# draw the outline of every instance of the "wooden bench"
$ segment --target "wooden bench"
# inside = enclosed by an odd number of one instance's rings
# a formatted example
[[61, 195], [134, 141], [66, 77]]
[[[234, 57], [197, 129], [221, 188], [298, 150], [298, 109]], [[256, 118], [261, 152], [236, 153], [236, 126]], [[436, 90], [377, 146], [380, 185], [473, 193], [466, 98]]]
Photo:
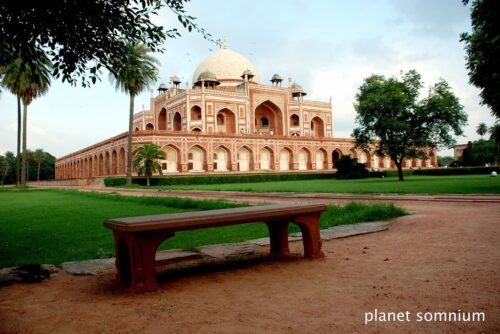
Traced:
[[326, 205], [277, 204], [279, 205], [269, 205], [204, 211], [111, 219], [104, 222], [104, 226], [113, 230], [115, 245], [117, 280], [121, 283], [141, 292], [157, 289], [155, 261], [156, 250], [163, 241], [174, 236], [175, 232], [180, 231], [257, 222], [264, 222], [268, 227], [270, 238], [270, 252], [274, 254], [285, 254], [289, 252], [288, 239], [288, 226], [290, 222], [294, 222], [300, 227], [302, 234], [305, 258], [313, 259], [322, 257], [319, 223], [320, 213], [326, 209]]

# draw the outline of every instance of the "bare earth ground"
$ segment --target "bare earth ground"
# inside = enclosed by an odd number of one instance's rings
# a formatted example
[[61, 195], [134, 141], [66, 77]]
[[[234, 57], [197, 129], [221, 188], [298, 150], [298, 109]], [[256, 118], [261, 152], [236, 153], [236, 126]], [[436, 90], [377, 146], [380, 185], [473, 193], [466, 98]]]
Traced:
[[[326, 258], [312, 261], [291, 257], [283, 259], [265, 259], [223, 270], [217, 267], [195, 273], [183, 272], [162, 281], [160, 291], [139, 295], [129, 294], [115, 287], [113, 274], [93, 276], [59, 276], [39, 284], [18, 284], [0, 289], [0, 333], [283, 333], [402, 333], [500, 333], [500, 202], [493, 203], [404, 201], [399, 204], [416, 213], [412, 216], [393, 220], [388, 231], [343, 239], [337, 239], [322, 243]], [[485, 312], [485, 322], [417, 322], [417, 312]], [[365, 312], [372, 312], [376, 309], [383, 312], [409, 311], [411, 321], [364, 323]], [[301, 250], [300, 244], [294, 244], [294, 249]]]

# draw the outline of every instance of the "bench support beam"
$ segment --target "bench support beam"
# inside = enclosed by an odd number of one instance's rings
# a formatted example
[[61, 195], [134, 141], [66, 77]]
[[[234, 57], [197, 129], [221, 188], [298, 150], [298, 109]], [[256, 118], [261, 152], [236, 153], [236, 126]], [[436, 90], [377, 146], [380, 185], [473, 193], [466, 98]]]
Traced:
[[157, 248], [165, 240], [174, 236], [174, 232], [167, 232], [145, 233], [135, 234], [125, 233], [115, 230], [114, 233], [115, 244], [116, 264], [117, 271], [116, 276], [117, 281], [126, 286], [130, 286], [139, 292], [151, 291], [157, 289], [156, 272], [156, 263], [155, 261]]
[[270, 254], [289, 254], [288, 233], [288, 229], [289, 221], [271, 221], [266, 223], [269, 231], [270, 241]]

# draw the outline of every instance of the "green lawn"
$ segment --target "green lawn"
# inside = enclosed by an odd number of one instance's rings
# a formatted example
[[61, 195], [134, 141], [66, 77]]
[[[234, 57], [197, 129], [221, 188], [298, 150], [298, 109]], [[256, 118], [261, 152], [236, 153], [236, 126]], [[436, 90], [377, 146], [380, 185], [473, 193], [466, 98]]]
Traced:
[[[83, 193], [74, 191], [50, 190], [19, 190], [11, 188], [0, 188], [0, 267], [37, 263], [47, 263], [58, 264], [62, 262], [110, 256], [114, 251], [112, 231], [103, 227], [102, 222], [109, 218], [178, 212], [190, 210], [199, 210], [234, 207], [231, 203], [220, 201], [199, 201], [171, 198], [129, 197], [112, 194]], [[176, 248], [188, 249], [203, 245], [218, 243], [235, 242], [268, 236], [266, 225], [259, 223], [183, 232], [177, 233], [175, 237], [162, 244], [161, 249]], [[407, 214], [393, 205], [368, 205], [352, 203], [344, 207], [331, 206], [322, 216], [321, 221], [322, 228], [336, 225], [387, 219]], [[298, 231], [293, 224], [290, 231]]]
[[378, 194], [500, 194], [500, 177], [492, 177], [485, 175], [465, 175], [463, 176], [407, 176], [404, 181], [398, 181], [397, 177], [377, 178], [371, 178], [355, 180], [324, 179], [318, 180], [265, 182], [253, 183], [216, 184], [198, 185], [183, 185], [171, 186], [172, 189], [196, 190], [233, 191], [262, 192], [304, 192], [337, 193]]

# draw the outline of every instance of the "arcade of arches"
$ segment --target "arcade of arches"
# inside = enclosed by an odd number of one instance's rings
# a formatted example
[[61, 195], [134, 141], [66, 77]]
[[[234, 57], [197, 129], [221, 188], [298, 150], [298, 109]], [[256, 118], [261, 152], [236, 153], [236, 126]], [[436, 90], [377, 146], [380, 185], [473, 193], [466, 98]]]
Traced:
[[[161, 146], [165, 154], [165, 159], [160, 161], [163, 174], [178, 173], [215, 172], [239, 172], [272, 171], [276, 172], [297, 171], [326, 171], [334, 169], [333, 165], [344, 153], [338, 148], [321, 147], [314, 149], [306, 147], [295, 148], [291, 146], [275, 147], [266, 145], [259, 148], [252, 145], [243, 145], [234, 150], [228, 146], [220, 145], [214, 149], [212, 154], [208, 156], [207, 149], [202, 145], [193, 144], [184, 155], [177, 145], [169, 144]], [[87, 156], [83, 158], [75, 158], [72, 162], [56, 165], [57, 179], [85, 178], [100, 177], [111, 175], [124, 175], [126, 160], [125, 146]], [[387, 158], [379, 157], [366, 151], [346, 151], [345, 154], [350, 154], [356, 157], [359, 162], [366, 163], [368, 168], [376, 170], [394, 168], [394, 164]], [[405, 160], [403, 166], [408, 168], [431, 167], [435, 165], [435, 153], [430, 151], [428, 160], [413, 159]]]

